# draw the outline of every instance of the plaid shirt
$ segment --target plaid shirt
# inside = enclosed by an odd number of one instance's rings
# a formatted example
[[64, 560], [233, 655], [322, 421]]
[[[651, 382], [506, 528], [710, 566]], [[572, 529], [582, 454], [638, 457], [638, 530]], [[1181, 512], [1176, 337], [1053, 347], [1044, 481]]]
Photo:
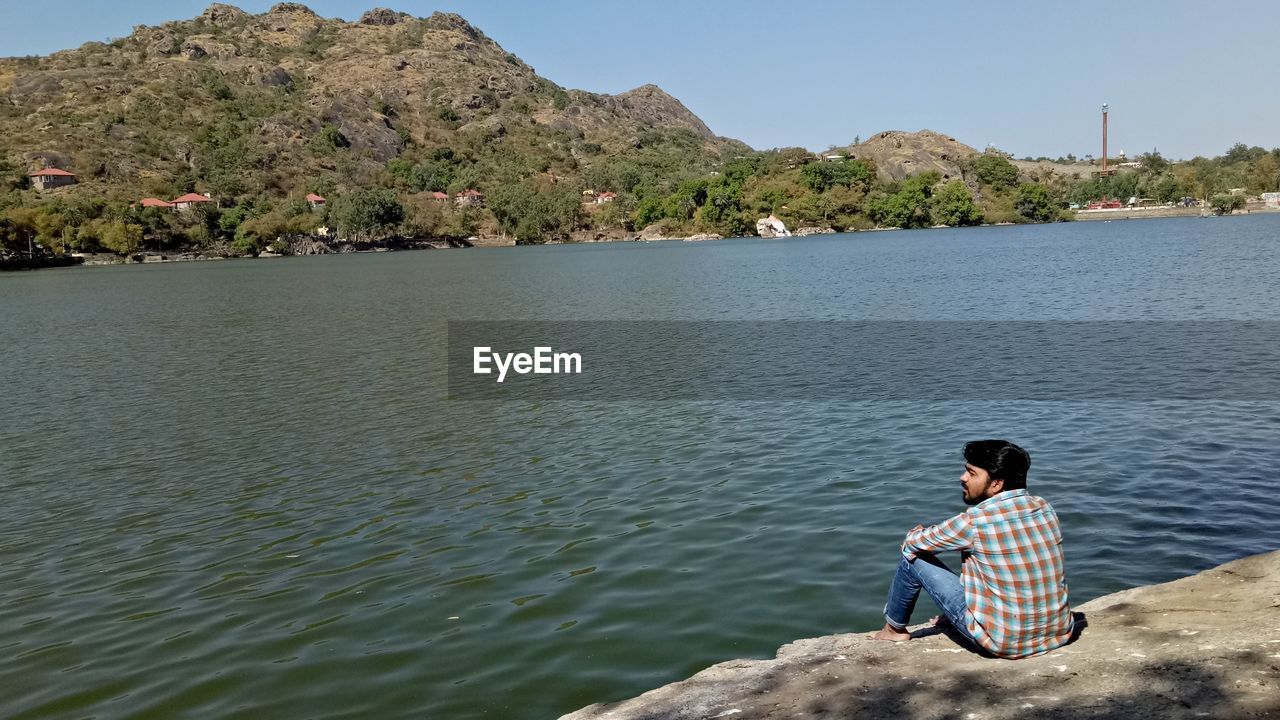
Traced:
[[1069, 641], [1073, 623], [1068, 604], [1061, 543], [1062, 537], [1057, 516], [1048, 502], [1023, 490], [1003, 491], [941, 524], [908, 533], [902, 547], [904, 555], [913, 559], [918, 552], [963, 551], [961, 576], [970, 617], [968, 630], [978, 644], [999, 657], [1021, 658], [1053, 650]]

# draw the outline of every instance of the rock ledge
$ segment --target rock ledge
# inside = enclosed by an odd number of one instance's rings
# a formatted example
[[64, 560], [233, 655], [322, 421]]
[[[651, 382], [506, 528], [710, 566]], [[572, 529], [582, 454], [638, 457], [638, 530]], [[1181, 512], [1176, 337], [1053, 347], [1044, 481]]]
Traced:
[[1092, 600], [1077, 608], [1089, 624], [1077, 641], [1045, 655], [1018, 661], [985, 659], [958, 647], [949, 637], [920, 626], [915, 640], [900, 645], [872, 641], [868, 632], [804, 639], [781, 647], [773, 660], [736, 660], [717, 664], [687, 679], [618, 703], [596, 704], [565, 716], [561, 720], [690, 720], [708, 718], [888, 718], [990, 720], [1006, 718], [1280, 718], [1280, 550], [1239, 560], [1165, 584], [1135, 588]]

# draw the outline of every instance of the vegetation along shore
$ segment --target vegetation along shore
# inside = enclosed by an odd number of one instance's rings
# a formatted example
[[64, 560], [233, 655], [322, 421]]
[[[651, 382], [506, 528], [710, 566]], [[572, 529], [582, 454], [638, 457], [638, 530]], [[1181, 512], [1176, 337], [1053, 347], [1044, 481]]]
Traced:
[[1119, 173], [1096, 178], [1096, 158], [1015, 159], [991, 147], [981, 152], [940, 133], [888, 131], [819, 153], [800, 148], [762, 150], [717, 135], [680, 102], [652, 84], [611, 96], [560, 87], [455, 14], [436, 13], [424, 19], [385, 9], [370, 10], [354, 22], [322, 18], [303, 5], [282, 2], [259, 16], [217, 3], [194, 19], [136, 28], [130, 36], [41, 57], [0, 58], [0, 267], [44, 266], [75, 255], [126, 259], [251, 256], [358, 250], [658, 238], [705, 238], [754, 235], [759, 219], [772, 215], [793, 229], [817, 232], [1071, 220], [1092, 202], [1113, 197], [1128, 207], [1175, 206], [1222, 214], [1257, 207], [1280, 188], [1280, 151], [1237, 145], [1218, 158], [1169, 162], [1155, 150], [1134, 158], [1111, 158]]

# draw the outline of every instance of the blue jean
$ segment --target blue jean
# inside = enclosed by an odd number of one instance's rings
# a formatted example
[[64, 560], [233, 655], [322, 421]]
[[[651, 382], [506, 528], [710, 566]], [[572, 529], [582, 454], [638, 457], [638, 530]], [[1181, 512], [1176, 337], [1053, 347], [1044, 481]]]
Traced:
[[918, 553], [914, 561], [903, 557], [897, 568], [883, 613], [889, 625], [899, 630], [906, 628], [921, 590], [927, 592], [959, 633], [967, 639], [972, 640], [968, 631], [970, 614], [965, 601], [964, 590], [961, 578], [948, 568], [944, 563], [931, 553]]

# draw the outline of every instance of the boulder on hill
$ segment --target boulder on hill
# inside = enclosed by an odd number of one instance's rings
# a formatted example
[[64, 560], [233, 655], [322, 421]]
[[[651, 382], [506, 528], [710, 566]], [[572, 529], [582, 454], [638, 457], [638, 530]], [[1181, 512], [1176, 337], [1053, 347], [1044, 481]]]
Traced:
[[360, 18], [358, 22], [362, 25], [379, 26], [390, 26], [395, 25], [410, 17], [408, 15], [391, 10], [387, 8], [375, 8], [364, 13]]
[[299, 14], [317, 17], [315, 13], [310, 8], [303, 4], [290, 2], [283, 2], [272, 6], [267, 14]]
[[210, 24], [216, 26], [222, 26], [229, 25], [249, 17], [248, 13], [237, 7], [232, 5], [220, 3], [214, 3], [207, 8], [201, 16]]
[[879, 133], [862, 143], [849, 148], [848, 153], [855, 158], [873, 161], [880, 179], [889, 182], [896, 182], [916, 174], [929, 171], [937, 171], [944, 180], [964, 179], [964, 162], [979, 154], [977, 150], [950, 137], [928, 130], [909, 132], [893, 130]]

